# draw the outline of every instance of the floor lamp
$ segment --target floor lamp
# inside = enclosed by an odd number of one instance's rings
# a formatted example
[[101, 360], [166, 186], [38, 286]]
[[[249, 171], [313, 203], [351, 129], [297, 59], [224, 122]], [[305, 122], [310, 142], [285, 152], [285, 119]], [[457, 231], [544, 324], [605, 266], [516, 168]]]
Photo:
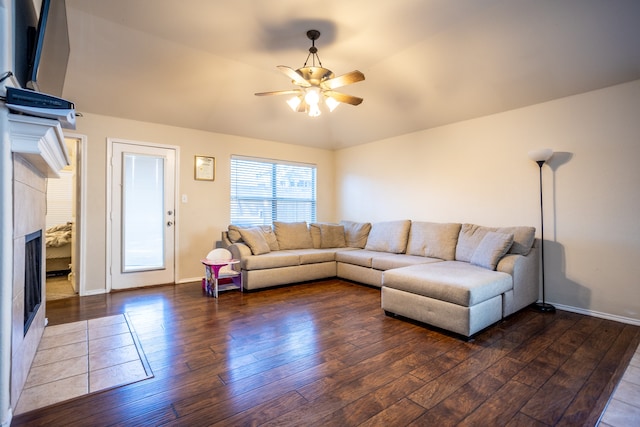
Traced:
[[542, 302], [538, 302], [534, 304], [534, 308], [541, 312], [555, 312], [555, 308], [553, 305], [546, 303], [545, 296], [545, 274], [544, 251], [544, 221], [542, 181], [542, 166], [550, 159], [553, 154], [552, 149], [538, 149], [540, 150], [535, 150], [528, 153], [529, 158], [536, 162], [539, 167], [539, 181], [540, 203], [540, 213], [541, 235], [541, 263], [542, 267], [541, 271], [542, 287]]

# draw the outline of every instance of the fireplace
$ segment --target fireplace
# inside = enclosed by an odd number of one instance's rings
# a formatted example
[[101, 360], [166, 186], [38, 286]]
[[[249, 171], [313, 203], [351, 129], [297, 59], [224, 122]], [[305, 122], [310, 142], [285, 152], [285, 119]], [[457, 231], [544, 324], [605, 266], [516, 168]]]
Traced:
[[25, 236], [25, 259], [24, 300], [24, 334], [25, 336], [41, 305], [42, 299], [42, 231], [38, 230]]
[[[9, 138], [11, 145], [10, 158], [4, 160], [2, 167], [3, 175], [12, 178], [8, 189], [12, 192], [9, 210], [3, 198], [2, 214], [11, 218], [13, 233], [10, 239], [6, 239], [5, 227], [2, 231], [6, 246], [12, 246], [12, 279], [10, 283], [3, 281], [2, 287], [10, 296], [10, 314], [2, 310], [3, 329], [0, 335], [10, 337], [10, 344], [1, 346], [0, 393], [0, 422], [10, 418], [10, 410], [15, 407], [24, 388], [28, 374], [46, 325], [45, 262], [44, 250], [46, 221], [46, 190], [47, 178], [57, 178], [61, 169], [70, 162], [61, 128], [57, 121], [18, 115], [8, 114]], [[6, 173], [5, 165], [12, 170]], [[9, 408], [9, 413], [4, 412]]]

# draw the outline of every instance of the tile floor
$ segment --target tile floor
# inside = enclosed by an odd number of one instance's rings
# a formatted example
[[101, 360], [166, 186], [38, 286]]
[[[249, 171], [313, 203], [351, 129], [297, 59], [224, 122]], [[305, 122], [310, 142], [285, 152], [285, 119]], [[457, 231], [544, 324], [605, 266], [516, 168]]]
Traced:
[[600, 427], [617, 427], [640, 426], [640, 345], [636, 351], [631, 361], [607, 406], [599, 424]]
[[124, 314], [107, 317], [46, 327], [17, 406], [15, 415], [86, 394], [130, 383], [151, 377], [151, 372], [148, 368], [141, 349], [137, 347]]

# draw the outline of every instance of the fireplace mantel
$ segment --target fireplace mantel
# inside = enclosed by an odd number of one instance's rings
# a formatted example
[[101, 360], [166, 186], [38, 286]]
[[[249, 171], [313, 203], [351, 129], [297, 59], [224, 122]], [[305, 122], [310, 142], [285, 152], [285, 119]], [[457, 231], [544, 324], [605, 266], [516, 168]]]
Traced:
[[12, 152], [20, 154], [37, 169], [46, 178], [60, 178], [59, 171], [71, 163], [59, 121], [14, 114], [9, 114], [9, 124]]

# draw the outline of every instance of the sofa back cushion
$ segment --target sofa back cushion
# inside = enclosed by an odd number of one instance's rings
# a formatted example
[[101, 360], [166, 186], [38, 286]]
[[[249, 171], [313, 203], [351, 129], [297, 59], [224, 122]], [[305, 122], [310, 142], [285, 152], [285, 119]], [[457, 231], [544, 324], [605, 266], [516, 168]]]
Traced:
[[495, 228], [482, 226], [471, 224], [463, 224], [461, 228], [456, 249], [455, 260], [470, 262], [474, 251], [488, 232], [495, 232], [507, 234], [513, 234], [514, 238], [508, 253], [514, 254], [527, 255], [530, 251], [533, 245], [535, 237], [535, 228], [523, 226], [509, 227], [499, 227]]
[[289, 223], [285, 222], [274, 222], [274, 230], [280, 250], [293, 249], [309, 249], [313, 248], [313, 242], [306, 222], [293, 222]]
[[343, 225], [330, 223], [309, 223], [309, 228], [313, 244], [313, 248], [319, 249], [320, 248], [341, 248], [346, 247], [345, 233], [345, 229]]
[[533, 246], [535, 238], [535, 227], [521, 226], [513, 226], [511, 227], [499, 227], [492, 230], [496, 232], [514, 235], [513, 243], [508, 253], [514, 254], [527, 255]]
[[414, 255], [437, 258], [450, 261], [455, 259], [456, 247], [461, 227], [460, 223], [439, 223], [415, 221], [411, 223], [407, 247], [407, 254]]
[[400, 220], [396, 221], [379, 222], [372, 224], [365, 248], [367, 250], [380, 251], [394, 253], [404, 253], [407, 246], [409, 232], [411, 224], [411, 220]]
[[371, 223], [362, 223], [350, 221], [341, 221], [340, 224], [344, 227], [345, 237], [345, 242], [347, 247], [361, 248], [361, 249], [365, 247], [371, 228]]

